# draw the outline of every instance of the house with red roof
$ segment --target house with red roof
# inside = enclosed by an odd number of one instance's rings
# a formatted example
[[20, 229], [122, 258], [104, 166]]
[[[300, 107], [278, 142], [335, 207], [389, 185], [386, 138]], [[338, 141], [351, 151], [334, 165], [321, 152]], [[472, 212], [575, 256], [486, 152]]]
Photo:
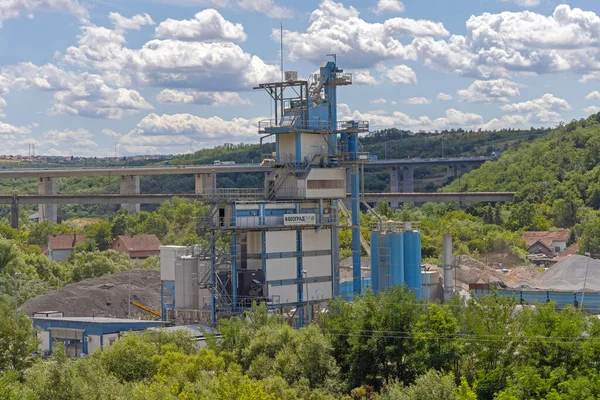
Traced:
[[153, 255], [159, 255], [159, 248], [162, 244], [158, 237], [153, 234], [144, 234], [140, 235], [118, 235], [111, 247], [114, 251], [125, 253], [132, 259], [145, 259]]
[[570, 235], [570, 230], [558, 230], [556, 231], [527, 231], [523, 232], [521, 238], [526, 242], [528, 254], [542, 254], [553, 257], [564, 251], [567, 247]]
[[55, 261], [64, 261], [71, 255], [76, 245], [86, 241], [86, 235], [76, 234], [54, 234], [48, 236], [47, 254], [50, 260]]

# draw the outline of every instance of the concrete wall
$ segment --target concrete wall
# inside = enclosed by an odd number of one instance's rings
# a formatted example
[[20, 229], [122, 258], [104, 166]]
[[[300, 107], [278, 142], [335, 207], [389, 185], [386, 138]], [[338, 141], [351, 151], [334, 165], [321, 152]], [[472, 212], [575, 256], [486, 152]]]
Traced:
[[280, 259], [270, 259], [266, 260], [266, 281], [271, 281], [292, 279], [296, 279], [297, 275], [297, 258], [282, 258]]
[[88, 340], [87, 345], [87, 354], [91, 354], [97, 350], [102, 348], [101, 341], [101, 335], [87, 335]]
[[[298, 182], [306, 189], [306, 198], [326, 198], [341, 199], [346, 197], [346, 172], [344, 168], [313, 168], [310, 172], [306, 180]], [[309, 181], [337, 181], [338, 185], [334, 188], [329, 188], [309, 189], [310, 186]]]
[[296, 243], [296, 231], [271, 231], [266, 233], [266, 252], [268, 253], [291, 252], [296, 251], [297, 246]]
[[50, 332], [48, 331], [37, 331], [37, 336], [40, 341], [38, 348], [39, 348], [40, 352], [45, 353], [43, 352], [49, 353], [51, 350], [51, 343]]
[[268, 285], [268, 295], [274, 303], [284, 304], [297, 302], [298, 298], [297, 297], [298, 290], [297, 289], [297, 285], [286, 285], [280, 286]]
[[49, 258], [50, 260], [60, 262], [65, 260], [72, 254], [72, 250], [70, 249], [63, 249], [55, 250], [49, 249], [48, 252]]
[[331, 276], [331, 255], [324, 255], [322, 256], [315, 256], [303, 257], [303, 261], [302, 266], [307, 273], [308, 278], [318, 277]]
[[[321, 135], [311, 134], [302, 134], [301, 143], [302, 159], [308, 157], [310, 161], [314, 155], [328, 155], [327, 146], [325, 141]], [[320, 158], [317, 157], [313, 162], [313, 164], [317, 164], [320, 162]]]
[[284, 134], [278, 135], [279, 147], [279, 162], [287, 162], [295, 160], [296, 144], [295, 134]]
[[104, 334], [103, 337], [103, 348], [109, 347], [110, 346], [119, 338], [119, 334], [118, 333], [114, 333], [112, 334]]

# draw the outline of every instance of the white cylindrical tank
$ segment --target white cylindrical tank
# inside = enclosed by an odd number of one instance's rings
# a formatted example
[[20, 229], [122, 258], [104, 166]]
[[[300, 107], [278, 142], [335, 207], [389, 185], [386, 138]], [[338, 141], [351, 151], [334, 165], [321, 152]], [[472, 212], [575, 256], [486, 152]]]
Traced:
[[175, 262], [175, 307], [179, 309], [198, 310], [200, 301], [197, 284], [199, 260], [197, 258], [190, 256], [181, 256]]
[[442, 243], [443, 270], [444, 286], [444, 296], [445, 300], [449, 300], [454, 291], [452, 272], [453, 255], [452, 252], [452, 235], [448, 233], [443, 234]]

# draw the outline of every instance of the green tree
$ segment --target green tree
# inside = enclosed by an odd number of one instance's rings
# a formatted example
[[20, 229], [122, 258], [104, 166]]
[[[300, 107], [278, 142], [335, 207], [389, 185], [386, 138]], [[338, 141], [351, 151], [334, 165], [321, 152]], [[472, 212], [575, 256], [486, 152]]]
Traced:
[[111, 245], [112, 241], [112, 237], [111, 226], [108, 221], [102, 221], [92, 225], [89, 225], [86, 229], [87, 236], [93, 239], [97, 245], [99, 250], [103, 251], [109, 249]]
[[120, 235], [125, 235], [129, 233], [129, 218], [127, 214], [123, 212], [120, 212], [116, 214], [111, 223], [111, 234], [113, 239]]
[[15, 313], [14, 308], [7, 303], [0, 302], [0, 341], [0, 376], [2, 372], [13, 371], [22, 372], [32, 364], [35, 358], [33, 354], [37, 349], [38, 343], [31, 321], [27, 316], [21, 313]]
[[580, 252], [583, 253], [588, 252], [592, 254], [600, 254], [600, 218], [596, 218], [591, 221], [583, 225], [580, 243]]
[[102, 251], [86, 252], [75, 254], [69, 263], [69, 268], [72, 272], [72, 281], [77, 282], [88, 278], [97, 277], [105, 275], [124, 271], [133, 268], [133, 263], [125, 253], [119, 253], [112, 250], [107, 251]]
[[453, 400], [458, 399], [457, 390], [452, 377], [431, 369], [430, 371], [416, 379], [415, 383], [408, 387], [404, 387], [400, 382], [395, 382], [385, 387], [384, 388], [380, 397], [381, 400]]

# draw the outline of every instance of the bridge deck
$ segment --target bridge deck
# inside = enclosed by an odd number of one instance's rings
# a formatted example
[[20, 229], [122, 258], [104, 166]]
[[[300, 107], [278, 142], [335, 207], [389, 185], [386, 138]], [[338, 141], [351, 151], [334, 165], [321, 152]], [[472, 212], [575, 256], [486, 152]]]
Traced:
[[[17, 195], [0, 195], [0, 204], [11, 204], [15, 201], [19, 204], [82, 204], [86, 205], [93, 204], [130, 204], [134, 203], [145, 204], [159, 204], [165, 201], [169, 201], [175, 197], [194, 199], [200, 201], [206, 200], [206, 196], [199, 194], [130, 194], [126, 195], [118, 194], [69, 194], [49, 195], [27, 194], [19, 194]], [[439, 193], [364, 193], [364, 200], [368, 202], [376, 202], [380, 200], [421, 203], [428, 202], [507, 202], [513, 200], [515, 192], [447, 192]]]

